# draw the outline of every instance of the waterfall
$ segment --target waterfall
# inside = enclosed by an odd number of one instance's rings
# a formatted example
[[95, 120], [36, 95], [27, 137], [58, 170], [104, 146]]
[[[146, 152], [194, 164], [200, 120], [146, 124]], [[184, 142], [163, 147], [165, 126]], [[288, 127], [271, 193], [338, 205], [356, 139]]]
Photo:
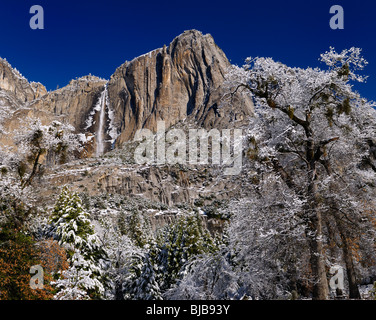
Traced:
[[97, 157], [101, 156], [104, 152], [105, 146], [105, 126], [106, 104], [108, 99], [107, 84], [106, 84], [104, 89], [102, 92], [98, 102], [100, 107], [99, 122], [97, 131], [96, 136], [96, 155]]

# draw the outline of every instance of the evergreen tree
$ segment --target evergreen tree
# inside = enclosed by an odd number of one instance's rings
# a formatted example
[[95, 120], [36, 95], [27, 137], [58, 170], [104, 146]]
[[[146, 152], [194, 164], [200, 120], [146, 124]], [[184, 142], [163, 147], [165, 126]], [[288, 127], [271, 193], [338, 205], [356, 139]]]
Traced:
[[60, 196], [56, 203], [50, 219], [59, 242], [67, 250], [68, 258], [71, 268], [63, 274], [63, 279], [57, 280], [56, 286], [68, 294], [65, 296], [61, 293], [55, 296], [59, 299], [68, 299], [72, 297], [86, 298], [87, 296], [91, 298], [100, 298], [104, 292], [103, 282], [105, 281], [105, 276], [101, 266], [106, 256], [94, 231], [94, 228], [89, 218], [88, 213], [84, 211], [80, 197], [75, 193], [71, 193], [67, 187], [64, 187]]
[[142, 248], [149, 243], [153, 237], [151, 229], [150, 222], [148, 217], [144, 216], [143, 212], [141, 212], [134, 208], [129, 212], [122, 212], [119, 222], [122, 234], [128, 236], [134, 243], [134, 244], [140, 248]]
[[211, 252], [215, 251], [215, 246], [214, 241], [210, 234], [202, 225], [202, 219], [197, 215], [188, 215], [186, 216], [178, 217], [176, 222], [166, 226], [162, 229], [157, 238], [156, 245], [152, 254], [154, 260], [159, 272], [161, 289], [164, 291], [171, 287], [180, 276], [183, 276], [185, 266], [190, 259], [195, 256], [205, 252]]
[[105, 299], [125, 300], [125, 290], [123, 290], [124, 286], [123, 284], [130, 279], [134, 279], [131, 274], [134, 261], [131, 257], [138, 256], [142, 256], [143, 250], [132, 241], [127, 235], [123, 234], [118, 225], [117, 226], [107, 218], [108, 219], [101, 219], [100, 221], [102, 229], [99, 235], [101, 243], [105, 249], [110, 263], [109, 267], [106, 271], [110, 280], [110, 285], [106, 287], [105, 295]]
[[137, 300], [158, 300], [162, 299], [161, 292], [159, 285], [157, 281], [157, 270], [151, 261], [149, 253], [145, 252], [146, 253], [138, 253], [133, 256], [131, 261], [133, 261], [126, 280], [123, 284], [123, 291], [125, 299]]
[[58, 300], [88, 300], [92, 297], [97, 297], [103, 294], [104, 290], [103, 284], [100, 281], [97, 276], [101, 274], [101, 270], [91, 261], [84, 258], [79, 251], [75, 251], [70, 260], [72, 266], [67, 270], [63, 271], [62, 278], [52, 284], [55, 284], [58, 291], [54, 298]]

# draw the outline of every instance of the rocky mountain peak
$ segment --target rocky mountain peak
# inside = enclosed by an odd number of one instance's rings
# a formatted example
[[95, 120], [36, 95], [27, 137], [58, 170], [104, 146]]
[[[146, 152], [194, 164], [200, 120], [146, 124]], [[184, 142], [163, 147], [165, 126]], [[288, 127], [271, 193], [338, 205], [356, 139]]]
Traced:
[[5, 91], [9, 94], [13, 95], [15, 99], [17, 99], [19, 104], [21, 105], [25, 103], [30, 102], [37, 98], [42, 96], [47, 93], [46, 89], [42, 84], [34, 82], [29, 82], [17, 69], [12, 67], [11, 65], [6, 59], [0, 58], [0, 89]]
[[[164, 120], [167, 128], [188, 117], [194, 118], [202, 125], [213, 126], [219, 114], [215, 110], [220, 103], [221, 93], [221, 86], [223, 82], [225, 73], [230, 64], [224, 53], [215, 43], [211, 35], [204, 35], [198, 30], [189, 30], [176, 37], [169, 45], [152, 51], [125, 63], [117, 69], [109, 82], [108, 90], [111, 103], [115, 116], [115, 124], [120, 132], [117, 142], [119, 145], [132, 138], [137, 130], [144, 127], [155, 131], [157, 120]], [[252, 111], [252, 101], [247, 101], [238, 111], [243, 115], [249, 115]]]

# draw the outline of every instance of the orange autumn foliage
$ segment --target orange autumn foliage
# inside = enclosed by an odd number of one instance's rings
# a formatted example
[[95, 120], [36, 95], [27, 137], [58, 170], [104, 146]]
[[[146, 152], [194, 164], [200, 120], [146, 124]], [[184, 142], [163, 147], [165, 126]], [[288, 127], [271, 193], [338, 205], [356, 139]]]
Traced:
[[[354, 259], [359, 263], [366, 266], [372, 266], [375, 262], [374, 260], [369, 257], [365, 257], [361, 250], [361, 244], [360, 246], [362, 234], [358, 235], [351, 238], [347, 237], [346, 239], [348, 247]], [[362, 202], [363, 210], [364, 214], [365, 212], [365, 216], [369, 221], [374, 229], [376, 230], [376, 209], [374, 206], [367, 202], [363, 200]], [[375, 244], [375, 248], [376, 250], [376, 246]]]
[[69, 264], [67, 260], [67, 255], [65, 250], [60, 246], [56, 240], [49, 239], [41, 241], [36, 244], [37, 250], [37, 256], [41, 266], [43, 267], [45, 272], [52, 274], [69, 269]]
[[[54, 288], [49, 284], [53, 280], [52, 273], [68, 268], [65, 251], [58, 245], [56, 241], [48, 240], [36, 243], [29, 237], [23, 234], [19, 230], [14, 230], [15, 237], [4, 242], [0, 243], [0, 300], [48, 300], [53, 298], [54, 292]], [[33, 274], [30, 274], [30, 268], [35, 265], [39, 265], [43, 267], [44, 273], [44, 285], [43, 289], [32, 289], [30, 286], [30, 280]]]

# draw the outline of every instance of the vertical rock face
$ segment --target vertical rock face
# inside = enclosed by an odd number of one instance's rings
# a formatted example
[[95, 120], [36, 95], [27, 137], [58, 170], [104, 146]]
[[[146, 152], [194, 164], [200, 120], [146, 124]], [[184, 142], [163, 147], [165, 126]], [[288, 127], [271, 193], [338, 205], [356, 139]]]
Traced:
[[[119, 128], [120, 134], [117, 141], [118, 145], [132, 138], [137, 130], [141, 128], [147, 128], [155, 131], [157, 120], [164, 120], [167, 128], [175, 123], [188, 117], [193, 118], [204, 126], [214, 126], [215, 118], [220, 116], [216, 109], [219, 105], [222, 92], [221, 88], [226, 70], [230, 64], [222, 50], [215, 44], [211, 35], [203, 35], [200, 31], [192, 30], [185, 32], [173, 40], [170, 45], [153, 51], [124, 64], [117, 69], [109, 82], [108, 88], [111, 104], [115, 114], [115, 125]], [[252, 102], [248, 100], [237, 112], [248, 116], [252, 111]]]

